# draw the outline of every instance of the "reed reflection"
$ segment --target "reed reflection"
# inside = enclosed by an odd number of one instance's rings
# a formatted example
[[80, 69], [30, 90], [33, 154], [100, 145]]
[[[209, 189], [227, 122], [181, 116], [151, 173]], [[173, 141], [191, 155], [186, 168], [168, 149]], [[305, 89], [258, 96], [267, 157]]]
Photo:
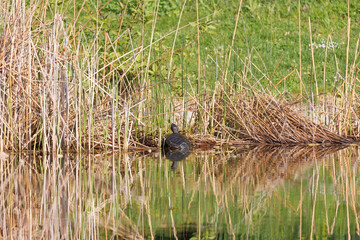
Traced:
[[[53, 238], [57, 239], [92, 238], [148, 239], [169, 238], [187, 239], [194, 238], [211, 238], [234, 239], [255, 237], [281, 239], [291, 236], [295, 238], [353, 237], [359, 233], [358, 208], [359, 167], [358, 162], [360, 155], [359, 146], [348, 147], [339, 144], [331, 148], [318, 145], [310, 147], [298, 147], [250, 146], [206, 152], [196, 151], [192, 154], [186, 153], [167, 152], [164, 159], [160, 153], [150, 154], [118, 154], [76, 155], [30, 156], [26, 154], [10, 155], [8, 159], [0, 161], [0, 213], [3, 217], [0, 223], [1, 237], [6, 238]], [[169, 171], [168, 159], [173, 162], [171, 169], [176, 169], [178, 162], [186, 158], [186, 161], [179, 165], [176, 172]]]

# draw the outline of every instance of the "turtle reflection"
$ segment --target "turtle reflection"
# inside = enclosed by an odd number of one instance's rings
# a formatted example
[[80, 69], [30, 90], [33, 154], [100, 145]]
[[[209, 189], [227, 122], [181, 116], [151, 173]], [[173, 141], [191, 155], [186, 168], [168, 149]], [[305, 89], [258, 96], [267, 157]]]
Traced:
[[178, 162], [183, 160], [189, 155], [191, 151], [188, 149], [183, 150], [185, 149], [172, 150], [168, 148], [164, 148], [162, 151], [163, 155], [169, 160], [173, 162], [171, 166], [172, 171], [177, 169]]

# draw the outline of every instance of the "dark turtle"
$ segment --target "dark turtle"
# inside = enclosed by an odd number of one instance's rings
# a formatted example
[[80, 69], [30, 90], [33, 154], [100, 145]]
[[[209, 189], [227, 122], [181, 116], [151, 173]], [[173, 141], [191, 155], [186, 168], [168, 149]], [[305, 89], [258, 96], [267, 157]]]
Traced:
[[163, 141], [163, 145], [162, 143], [164, 149], [168, 149], [182, 151], [187, 151], [191, 150], [191, 144], [188, 139], [184, 136], [178, 133], [178, 129], [176, 125], [173, 122], [171, 125], [171, 129], [173, 133], [167, 136], [166, 137]]

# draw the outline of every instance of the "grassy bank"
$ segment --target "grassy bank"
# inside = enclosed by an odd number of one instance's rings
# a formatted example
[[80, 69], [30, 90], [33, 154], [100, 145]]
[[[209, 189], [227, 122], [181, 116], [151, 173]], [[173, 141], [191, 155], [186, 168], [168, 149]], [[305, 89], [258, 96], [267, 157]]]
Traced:
[[359, 37], [356, 31], [359, 3], [335, 3], [328, 1], [320, 1], [316, 3], [279, 1], [271, 4], [260, 1], [228, 1], [226, 5], [213, 1], [207, 4], [201, 1], [167, 2], [154, 1], [96, 2], [79, 2], [5, 1], [0, 9], [2, 26], [0, 33], [0, 92], [0, 138], [5, 149], [13, 150], [38, 149], [45, 151], [111, 149], [141, 149], [158, 146], [163, 135], [167, 133], [171, 122], [177, 122], [194, 140], [205, 139], [203, 143], [236, 142], [293, 144], [298, 143], [346, 143], [357, 140], [359, 134], [358, 77], [358, 51]]

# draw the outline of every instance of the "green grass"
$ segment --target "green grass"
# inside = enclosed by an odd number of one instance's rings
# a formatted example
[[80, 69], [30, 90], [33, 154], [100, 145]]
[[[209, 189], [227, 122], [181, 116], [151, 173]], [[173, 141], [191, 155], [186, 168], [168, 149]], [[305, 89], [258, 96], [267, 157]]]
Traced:
[[[274, 73], [271, 80], [274, 84], [289, 73], [295, 68], [299, 69], [298, 1], [277, 1], [269, 3], [265, 1], [252, 1], [243, 1], [241, 14], [233, 48], [240, 59], [232, 58], [231, 71], [240, 72], [244, 69], [241, 60], [251, 57], [251, 62], [257, 66], [269, 77]], [[315, 88], [314, 83], [310, 46], [308, 17], [311, 21], [313, 42], [317, 47], [314, 53], [316, 71], [319, 86], [323, 86], [322, 82], [325, 47], [321, 44], [325, 43], [330, 35], [335, 45], [335, 53], [329, 50], [326, 80], [327, 78], [326, 91], [332, 91], [334, 84], [338, 86], [339, 82], [335, 83], [336, 70], [334, 55], [338, 59], [340, 75], [345, 78], [346, 48], [346, 39], [348, 11], [346, 2], [330, 1], [301, 1], [301, 40], [303, 80], [309, 92]], [[199, 18], [205, 18], [200, 23], [200, 53], [202, 61], [202, 73], [205, 67], [209, 83], [216, 81], [214, 64], [204, 67], [203, 65], [207, 56], [218, 57], [219, 65], [223, 65], [225, 57], [231, 43], [239, 1], [213, 1], [209, 2], [199, 1]], [[196, 41], [179, 54], [174, 57], [175, 76], [180, 77], [179, 71], [184, 68], [185, 76], [189, 76], [193, 84], [197, 84], [197, 48]], [[180, 2], [170, 1], [170, 8], [164, 9], [160, 7], [155, 33], [155, 40], [169, 32], [176, 27], [181, 6]], [[354, 50], [358, 35], [357, 31], [359, 2], [351, 1], [349, 12], [352, 22], [350, 36], [350, 49]], [[175, 48], [180, 49], [196, 39], [197, 33], [197, 28], [195, 23], [180, 31]], [[181, 27], [196, 20], [196, 1], [188, 1], [181, 22]], [[299, 79], [293, 74], [287, 82], [286, 91], [293, 93], [299, 93]], [[164, 55], [169, 51], [173, 38], [168, 38], [161, 42], [161, 48], [155, 50]], [[150, 35], [152, 20], [145, 24], [145, 44]], [[134, 24], [135, 37], [142, 26]], [[350, 51], [349, 60], [353, 61], [355, 51]], [[256, 78], [260, 78], [259, 72], [253, 71]], [[165, 78], [164, 74], [160, 74], [160, 78]], [[229, 76], [228, 82], [234, 77]], [[180, 89], [180, 82], [176, 85]], [[146, 11], [149, 15], [152, 11]], [[274, 71], [279, 62], [278, 68]], [[147, 19], [151, 19], [150, 15]]]
[[[273, 2], [251, 0], [242, 2], [241, 13], [233, 48], [239, 58], [232, 57], [231, 73], [227, 80], [230, 81], [235, 78], [233, 73], [242, 71], [244, 67], [240, 60], [250, 59], [253, 64], [259, 67], [274, 84], [289, 73], [295, 68], [299, 69], [298, 1], [290, 1], [282, 0]], [[327, 61], [326, 82], [326, 91], [333, 90], [334, 85], [338, 86], [339, 82], [334, 81], [336, 77], [335, 54], [339, 64], [339, 74], [345, 78], [348, 7], [346, 2], [323, 0], [321, 1], [301, 1], [301, 43], [303, 80], [309, 92], [315, 89], [310, 47], [309, 26], [308, 19], [311, 19], [313, 43], [317, 46], [314, 53], [316, 72], [320, 89], [322, 91], [323, 68], [325, 55], [324, 45], [330, 35], [335, 47], [335, 52], [329, 51]], [[199, 1], [200, 34], [201, 82], [205, 77], [209, 82], [209, 86], [213, 86], [217, 79], [215, 75], [216, 69], [215, 65], [208, 62], [208, 66], [204, 66], [206, 59], [208, 55], [217, 60], [219, 65], [223, 66], [232, 38], [239, 1], [217, 1]], [[190, 25], [180, 30], [178, 34], [175, 49], [185, 49], [175, 54], [172, 73], [176, 78], [189, 77], [194, 85], [197, 84], [198, 69], [197, 64], [197, 47], [196, 0], [186, 2], [180, 26]], [[128, 5], [121, 29], [130, 29], [133, 46], [147, 46], [150, 42], [156, 1], [139, 2], [132, 0]], [[95, 31], [96, 27], [102, 25], [101, 32], [104, 37], [107, 33], [113, 41], [118, 37], [120, 24], [119, 15], [123, 14], [124, 4], [112, 2], [105, 5], [106, 1], [100, 1], [100, 6], [104, 5], [95, 22], [96, 1], [86, 3], [87, 8], [80, 13], [79, 22], [87, 23], [91, 14], [94, 20], [87, 24], [91, 31]], [[160, 2], [154, 33], [154, 42], [170, 32], [176, 29], [183, 2], [179, 1]], [[153, 82], [166, 79], [169, 56], [173, 41], [173, 35], [162, 40], [152, 48], [151, 56], [156, 65], [150, 67], [149, 79]], [[350, 50], [354, 50], [358, 36], [357, 32], [359, 2], [350, 1], [349, 16], [351, 20], [350, 43]], [[294, 74], [287, 80], [286, 91], [292, 93], [300, 93], [299, 78]], [[118, 43], [117, 51], [122, 52], [131, 49], [129, 37], [124, 37]], [[177, 81], [176, 88], [172, 90], [177, 94], [181, 93], [181, 84]], [[351, 63], [354, 59], [355, 51], [350, 51], [349, 58]], [[261, 74], [254, 70], [254, 77], [260, 78]], [[261, 81], [263, 85], [267, 87], [268, 81]], [[205, 69], [208, 76], [202, 76]], [[76, 12], [81, 8], [77, 7]]]

